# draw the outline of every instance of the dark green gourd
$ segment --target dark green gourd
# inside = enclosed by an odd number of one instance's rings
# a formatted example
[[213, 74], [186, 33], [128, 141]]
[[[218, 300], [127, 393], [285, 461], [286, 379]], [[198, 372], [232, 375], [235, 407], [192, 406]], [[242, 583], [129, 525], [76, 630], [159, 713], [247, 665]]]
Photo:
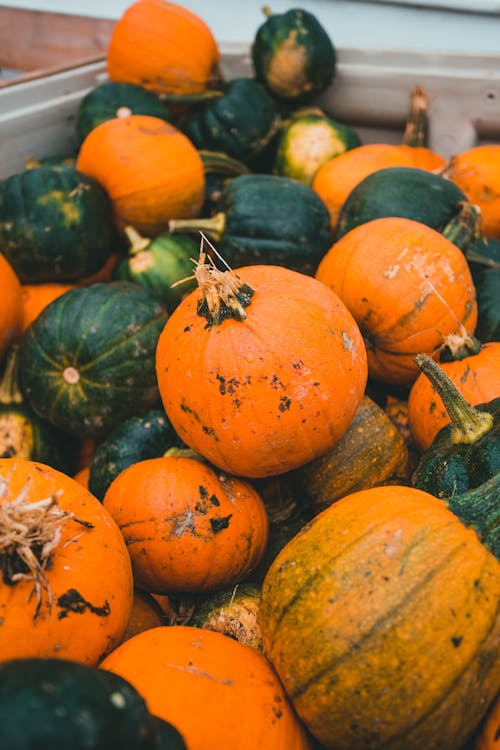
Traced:
[[37, 413], [68, 434], [78, 437], [100, 438], [126, 418], [143, 413], [160, 402], [155, 373], [155, 355], [156, 343], [168, 317], [166, 309], [148, 290], [131, 282], [117, 281], [96, 284], [71, 290], [44, 309], [27, 331], [20, 350], [21, 390]]

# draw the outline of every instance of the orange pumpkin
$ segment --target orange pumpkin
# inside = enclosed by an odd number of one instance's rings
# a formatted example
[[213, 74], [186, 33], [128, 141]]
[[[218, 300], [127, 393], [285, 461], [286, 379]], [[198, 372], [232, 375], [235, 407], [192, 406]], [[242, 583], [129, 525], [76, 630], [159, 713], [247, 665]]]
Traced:
[[136, 587], [134, 590], [133, 603], [128, 623], [123, 637], [122, 642], [131, 638], [139, 633], [165, 624], [165, 618], [162, 610], [151, 594]]
[[185, 443], [224, 471], [246, 477], [264, 477], [286, 472], [322, 454], [341, 437], [351, 422], [363, 395], [367, 374], [365, 350], [360, 332], [351, 315], [336, 294], [315, 279], [283, 267], [255, 265], [223, 272], [199, 262], [196, 272], [199, 288], [186, 297], [170, 316], [158, 341], [156, 360], [158, 386], [165, 410], [175, 430]]
[[259, 495], [247, 482], [218, 473], [203, 461], [180, 456], [165, 456], [136, 462], [123, 471], [112, 481], [105, 494], [103, 504], [121, 529], [131, 557], [136, 584], [147, 591], [162, 594], [177, 592], [199, 593], [219, 589], [236, 584], [256, 567], [264, 554], [268, 533], [268, 521], [265, 507]]
[[[500, 342], [490, 342], [482, 346], [476, 354], [472, 354], [461, 359], [448, 362], [440, 362], [440, 366], [452, 381], [467, 402], [474, 406], [488, 402], [499, 396], [500, 372]], [[408, 416], [411, 433], [420, 450], [424, 451], [430, 446], [440, 429], [451, 422], [449, 416], [440, 397], [432, 386], [428, 378], [422, 373], [418, 377], [411, 388], [408, 399]]]
[[74, 288], [74, 284], [65, 284], [61, 283], [47, 282], [48, 283], [30, 284], [22, 285], [22, 308], [23, 312], [22, 319], [22, 331], [24, 332], [30, 324], [48, 304], [66, 292]]
[[380, 143], [359, 146], [329, 160], [317, 171], [312, 182], [312, 188], [321, 198], [329, 210], [332, 228], [335, 229], [340, 210], [347, 197], [357, 184], [370, 174], [383, 168], [390, 167], [415, 167], [431, 171], [441, 168], [445, 165], [445, 160], [433, 151], [424, 147], [417, 147]]
[[444, 173], [447, 178], [451, 180], [461, 188], [471, 203], [478, 206], [482, 213], [484, 234], [489, 238], [500, 239], [500, 144], [483, 144], [462, 152], [452, 158]]
[[17, 275], [7, 260], [0, 252], [0, 362], [11, 344], [19, 337], [22, 329], [22, 297], [21, 284]]
[[364, 336], [367, 350], [369, 373], [373, 378], [387, 383], [410, 386], [421, 372], [413, 360], [421, 351], [433, 356], [443, 343], [445, 337], [464, 326], [468, 333], [473, 333], [477, 322], [477, 307], [475, 291], [467, 261], [458, 247], [434, 229], [413, 220], [399, 217], [388, 217], [374, 220], [356, 227], [336, 242], [323, 258], [315, 276], [339, 295], [354, 317]]
[[77, 169], [84, 174], [94, 178], [104, 187], [111, 199], [117, 226], [122, 229], [128, 225], [133, 225], [139, 232], [152, 236], [166, 230], [170, 219], [191, 218], [199, 214], [204, 201], [205, 180], [203, 164], [199, 152], [188, 138], [177, 128], [159, 118], [143, 115], [131, 115], [127, 117], [108, 120], [92, 130], [82, 143], [77, 160]]
[[0, 558], [3, 577], [0, 583], [0, 653], [2, 659], [33, 657], [51, 657], [64, 658], [95, 665], [103, 655], [120, 643], [130, 615], [133, 586], [131, 564], [123, 538], [116, 524], [100, 502], [74, 479], [46, 465], [26, 460], [0, 458]]
[[311, 750], [303, 729], [292, 709], [277, 677], [268, 660], [256, 650], [217, 632], [188, 626], [175, 625], [148, 630], [123, 643], [103, 660], [101, 667], [125, 678], [140, 692], [152, 713], [171, 723], [181, 732], [190, 750], [206, 750], [210, 748], [227, 750]]
[[198, 94], [220, 80], [220, 55], [217, 43], [209, 27], [199, 16], [181, 5], [165, 0], [136, 0], [125, 11], [114, 27], [108, 49], [107, 64], [109, 78], [113, 81], [137, 84], [161, 94]]
[[89, 478], [90, 472], [90, 467], [86, 466], [76, 472], [73, 476], [74, 479], [83, 486], [88, 489]]
[[499, 693], [480, 728], [476, 738], [473, 750], [500, 750], [500, 693]]
[[114, 252], [110, 254], [103, 267], [93, 274], [80, 279], [76, 282], [76, 286], [88, 286], [94, 283], [112, 281], [113, 272], [119, 261], [123, 256], [118, 253]]

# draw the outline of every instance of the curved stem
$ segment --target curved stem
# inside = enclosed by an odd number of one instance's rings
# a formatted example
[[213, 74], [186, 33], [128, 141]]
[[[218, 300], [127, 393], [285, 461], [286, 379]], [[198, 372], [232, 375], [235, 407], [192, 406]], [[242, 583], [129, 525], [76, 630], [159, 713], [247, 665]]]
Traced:
[[490, 431], [493, 426], [493, 415], [485, 411], [480, 411], [469, 404], [458, 390], [450, 379], [431, 357], [425, 354], [420, 354], [415, 357], [415, 363], [426, 376], [442, 400], [450, 419], [452, 426], [451, 441], [456, 444], [469, 444], [475, 442], [483, 435]]
[[217, 241], [221, 239], [225, 230], [226, 222], [226, 213], [220, 212], [215, 215], [207, 218], [179, 219], [174, 219], [169, 221], [168, 228], [171, 233], [182, 232], [203, 232], [211, 238]]
[[403, 139], [403, 145], [414, 147], [426, 147], [428, 140], [428, 102], [427, 95], [422, 86], [416, 84], [411, 93], [410, 113], [407, 121]]
[[201, 149], [199, 152], [202, 160], [205, 173], [214, 172], [225, 175], [236, 176], [243, 174], [249, 174], [250, 170], [246, 165], [222, 152]]
[[124, 231], [130, 244], [129, 250], [129, 254], [133, 256], [144, 250], [148, 247], [151, 242], [151, 240], [140, 235], [138, 231], [134, 227], [130, 226], [126, 226]]
[[15, 403], [19, 404], [23, 402], [23, 397], [18, 386], [19, 356], [19, 345], [16, 344], [11, 347], [7, 355], [6, 364], [2, 380], [0, 386], [0, 403], [6, 405], [14, 404]]
[[451, 219], [445, 227], [442, 232], [445, 237], [459, 247], [466, 256], [470, 248], [473, 247], [478, 240], [482, 238], [481, 221], [481, 215], [475, 206], [465, 201], [459, 204], [459, 210], [456, 216]]

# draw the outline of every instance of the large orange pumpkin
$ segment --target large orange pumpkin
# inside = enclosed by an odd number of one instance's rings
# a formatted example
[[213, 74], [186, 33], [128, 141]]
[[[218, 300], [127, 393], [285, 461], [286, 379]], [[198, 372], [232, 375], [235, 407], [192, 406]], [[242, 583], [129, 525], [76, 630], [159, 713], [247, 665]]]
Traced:
[[268, 533], [268, 521], [265, 507], [259, 495], [247, 482], [220, 474], [204, 462], [193, 458], [167, 455], [134, 463], [118, 475], [107, 489], [103, 503], [122, 531], [131, 556], [136, 584], [148, 591], [161, 594], [177, 592], [200, 593], [219, 589], [236, 584], [256, 567], [264, 554]]
[[351, 315], [336, 294], [315, 279], [282, 267], [254, 265], [223, 272], [200, 262], [196, 271], [199, 287], [184, 299], [169, 318], [158, 341], [156, 362], [158, 384], [164, 407], [175, 430], [185, 443], [224, 471], [246, 477], [264, 477], [286, 472], [322, 454], [340, 438], [351, 422], [363, 395], [367, 378], [366, 355], [360, 332]]
[[415, 355], [422, 352], [433, 355], [443, 343], [445, 337], [464, 326], [467, 332], [473, 333], [477, 320], [477, 307], [475, 291], [467, 261], [458, 247], [434, 229], [413, 220], [399, 217], [375, 219], [354, 228], [335, 243], [323, 258], [315, 276], [334, 291], [352, 313], [364, 336], [367, 350], [369, 371], [373, 378], [387, 383], [410, 386], [420, 373], [414, 359]]
[[14, 270], [7, 260], [0, 252], [0, 363], [9, 347], [22, 331], [22, 299], [21, 284]]
[[[473, 406], [486, 403], [498, 397], [500, 392], [500, 342], [490, 342], [482, 346], [478, 352], [462, 359], [446, 362], [440, 362], [440, 366], [467, 401]], [[408, 415], [411, 432], [414, 439], [421, 451], [426, 450], [431, 444], [440, 429], [451, 422], [449, 416], [440, 397], [434, 389], [427, 377], [422, 372], [413, 384], [408, 397]]]
[[140, 692], [152, 713], [174, 725], [184, 737], [189, 750], [256, 750], [310, 750], [310, 745], [269, 662], [261, 653], [218, 632], [188, 626], [174, 625], [145, 631], [126, 641], [105, 658], [100, 666], [125, 678]]
[[321, 198], [329, 210], [332, 228], [335, 229], [340, 210], [347, 197], [357, 184], [369, 175], [380, 169], [388, 167], [415, 167], [431, 171], [441, 168], [446, 164], [444, 158], [428, 148], [381, 143], [359, 146], [329, 160], [317, 171], [312, 182], [312, 188]]
[[471, 203], [477, 205], [481, 210], [483, 221], [483, 230], [486, 236], [496, 239], [500, 238], [500, 144], [483, 144], [462, 152], [452, 158], [444, 174], [462, 189]]
[[117, 226], [122, 229], [127, 225], [132, 225], [139, 231], [149, 236], [153, 236], [168, 228], [169, 219], [191, 218], [199, 214], [204, 201], [205, 178], [201, 156], [190, 140], [174, 126], [158, 118], [144, 115], [131, 115], [127, 117], [108, 120], [92, 130], [82, 143], [77, 160], [77, 170], [96, 179], [106, 190], [111, 199]]
[[136, 0], [125, 11], [114, 27], [108, 49], [107, 64], [109, 78], [113, 81], [137, 84], [158, 93], [177, 94], [198, 94], [220, 80], [220, 55], [217, 43], [209, 27], [199, 16], [181, 5], [165, 0]]
[[116, 524], [98, 500], [74, 479], [46, 465], [26, 460], [0, 458], [0, 559], [2, 574], [0, 585], [0, 659], [32, 657], [54, 657], [70, 659], [93, 665], [120, 642], [128, 622], [132, 604], [133, 581], [130, 559], [122, 536]]

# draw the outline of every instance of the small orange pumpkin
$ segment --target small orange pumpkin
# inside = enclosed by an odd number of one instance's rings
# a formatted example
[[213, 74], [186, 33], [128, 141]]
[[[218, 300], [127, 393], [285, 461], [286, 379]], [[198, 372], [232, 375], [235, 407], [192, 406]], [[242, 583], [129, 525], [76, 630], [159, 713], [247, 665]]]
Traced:
[[[500, 342], [491, 342], [481, 346], [477, 352], [461, 359], [445, 362], [440, 362], [440, 366], [467, 401], [473, 406], [489, 402], [499, 396], [500, 372]], [[430, 446], [440, 429], [451, 422], [449, 416], [440, 397], [432, 386], [428, 378], [423, 373], [418, 376], [411, 389], [408, 398], [408, 416], [411, 433], [420, 450], [424, 451]]]
[[480, 728], [476, 738], [473, 750], [500, 750], [500, 693], [499, 693], [484, 720]]
[[452, 158], [444, 173], [447, 178], [451, 180], [461, 188], [471, 203], [478, 206], [482, 212], [484, 234], [489, 238], [500, 239], [500, 144], [483, 144], [462, 152]]
[[133, 585], [131, 563], [123, 538], [116, 524], [100, 502], [74, 479], [46, 465], [26, 460], [0, 458], [0, 560], [2, 575], [0, 582], [0, 653], [2, 659], [33, 657], [53, 657], [70, 659], [92, 665], [121, 641], [131, 612]]
[[312, 182], [312, 188], [321, 198], [329, 210], [332, 228], [335, 229], [341, 207], [354, 187], [366, 177], [374, 172], [387, 167], [415, 167], [432, 171], [445, 165], [445, 159], [428, 148], [378, 143], [376, 144], [366, 144], [352, 149], [333, 158], [320, 167], [316, 173]]
[[105, 494], [103, 504], [121, 529], [131, 557], [136, 584], [147, 591], [162, 594], [177, 592], [203, 593], [231, 586], [240, 581], [256, 567], [264, 554], [268, 535], [268, 521], [265, 507], [259, 495], [247, 482], [218, 473], [204, 462], [193, 458], [166, 456], [136, 462], [123, 471], [112, 481]]
[[19, 336], [22, 330], [22, 295], [21, 284], [15, 272], [10, 264], [0, 251], [0, 362], [10, 346]]
[[222, 272], [201, 261], [196, 271], [199, 288], [186, 297], [170, 316], [158, 341], [156, 360], [158, 386], [165, 410], [175, 430], [185, 443], [223, 471], [245, 477], [265, 477], [289, 471], [324, 453], [342, 436], [352, 420], [363, 395], [367, 376], [366, 353], [359, 329], [343, 302], [329, 289], [315, 279], [283, 267], [256, 265]]
[[166, 0], [136, 0], [125, 11], [114, 27], [108, 49], [107, 64], [109, 78], [113, 81], [137, 84], [160, 94], [198, 94], [220, 79], [220, 55], [217, 43], [210, 29], [202, 19], [187, 8]]
[[112, 202], [116, 225], [121, 229], [132, 224], [139, 232], [152, 236], [166, 230], [170, 219], [195, 217], [200, 211], [204, 202], [205, 180], [203, 164], [199, 152], [188, 138], [174, 126], [158, 118], [145, 115], [131, 115], [124, 118], [117, 118], [106, 121], [92, 130], [82, 143], [77, 160], [77, 170], [97, 180], [107, 192]]
[[364, 336], [367, 350], [369, 373], [375, 380], [409, 387], [420, 373], [413, 359], [420, 351], [432, 355], [439, 349], [447, 335], [456, 332], [462, 326], [470, 333], [474, 332], [477, 320], [477, 305], [474, 285], [466, 259], [458, 247], [434, 229], [414, 220], [397, 217], [389, 217], [373, 220], [354, 228], [335, 243], [323, 258], [315, 276], [340, 297], [356, 320]]
[[122, 642], [131, 638], [141, 632], [164, 625], [166, 619], [160, 606], [151, 594], [136, 587], [134, 589], [133, 602], [129, 620], [123, 637]]
[[100, 667], [124, 677], [141, 693], [152, 713], [174, 725], [184, 737], [189, 750], [205, 750], [214, 748], [224, 750], [311, 750], [310, 744], [269, 661], [258, 651], [218, 632], [188, 626], [174, 625], [145, 631], [126, 641], [105, 658]]
[[21, 286], [23, 311], [22, 326], [23, 333], [30, 324], [48, 304], [66, 292], [74, 288], [74, 284], [67, 284], [50, 282], [35, 284], [26, 284]]

